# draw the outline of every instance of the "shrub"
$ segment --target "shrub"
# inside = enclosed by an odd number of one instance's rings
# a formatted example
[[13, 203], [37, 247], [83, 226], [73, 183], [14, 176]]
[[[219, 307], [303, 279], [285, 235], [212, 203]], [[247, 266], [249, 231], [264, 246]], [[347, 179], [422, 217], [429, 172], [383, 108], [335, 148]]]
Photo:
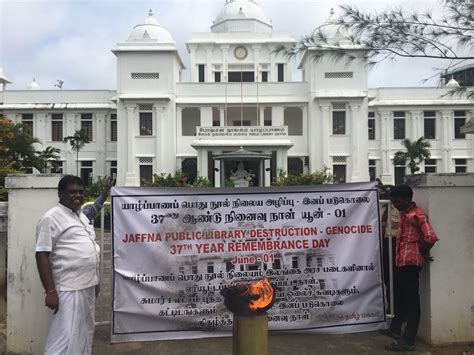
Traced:
[[309, 185], [315, 185], [326, 184], [332, 182], [332, 176], [329, 172], [329, 167], [325, 167], [318, 171], [311, 173], [295, 175], [286, 175], [284, 170], [279, 170], [277, 178], [272, 181], [272, 186], [286, 186]]
[[207, 178], [201, 177], [197, 177], [191, 182], [188, 181], [188, 177], [179, 170], [173, 175], [169, 173], [154, 174], [153, 181], [148, 182], [144, 182], [144, 186], [149, 187], [212, 187], [211, 182]]

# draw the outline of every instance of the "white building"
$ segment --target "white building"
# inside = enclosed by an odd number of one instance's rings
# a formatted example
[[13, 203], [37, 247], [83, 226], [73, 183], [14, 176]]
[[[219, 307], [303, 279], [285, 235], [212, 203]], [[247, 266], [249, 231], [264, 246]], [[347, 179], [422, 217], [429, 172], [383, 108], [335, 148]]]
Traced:
[[[271, 22], [254, 0], [227, 0], [208, 32], [194, 34], [186, 44], [190, 57], [190, 82], [182, 82], [183, 63], [171, 34], [149, 13], [144, 22], [134, 27], [127, 41], [117, 44], [112, 51], [117, 58], [117, 90], [42, 90], [35, 81], [25, 90], [0, 91], [0, 113], [17, 122], [23, 122], [26, 128], [46, 146], [51, 145], [61, 149], [62, 172], [76, 174], [75, 152], [61, 140], [80, 128], [86, 129], [93, 140], [80, 151], [80, 174], [85, 178], [117, 173], [118, 185], [136, 186], [156, 173], [172, 173], [179, 170], [209, 178], [217, 187], [222, 185], [222, 168], [213, 155], [240, 149], [268, 154], [272, 157], [264, 162], [263, 179], [253, 183], [268, 186], [280, 169], [289, 173], [312, 172], [327, 166], [334, 172], [336, 182], [364, 181], [380, 177], [385, 184], [397, 182], [405, 173], [405, 167], [394, 167], [392, 160], [395, 152], [402, 149], [401, 141], [405, 138], [416, 139], [423, 136], [431, 143], [431, 159], [427, 160], [421, 170], [427, 172], [474, 172], [474, 135], [465, 135], [461, 129], [474, 114], [474, 101], [458, 97], [442, 97], [450, 88], [381, 88], [369, 89], [367, 67], [358, 61], [348, 66], [328, 61], [313, 61], [311, 52], [304, 53], [298, 68], [302, 71], [302, 81], [292, 81], [292, 64], [286, 57], [273, 53], [276, 46], [295, 44], [295, 39], [286, 34], [274, 32]], [[323, 30], [328, 36], [339, 37], [329, 19]], [[228, 160], [225, 164], [225, 179], [238, 162]], [[256, 172], [259, 168], [256, 161], [244, 161], [246, 169]], [[363, 53], [363, 49], [352, 47], [355, 54]], [[5, 85], [9, 81], [0, 73], [1, 82]]]

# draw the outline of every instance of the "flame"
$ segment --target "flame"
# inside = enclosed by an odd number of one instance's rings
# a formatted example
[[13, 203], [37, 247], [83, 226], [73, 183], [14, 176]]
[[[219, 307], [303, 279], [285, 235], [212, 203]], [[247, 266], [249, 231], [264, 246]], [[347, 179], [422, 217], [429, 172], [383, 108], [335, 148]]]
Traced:
[[248, 296], [252, 299], [249, 303], [250, 310], [254, 311], [258, 309], [264, 308], [269, 305], [272, 301], [273, 297], [273, 289], [269, 282], [265, 278], [263, 279], [251, 284], [247, 284], [247, 290], [243, 294], [243, 296]]

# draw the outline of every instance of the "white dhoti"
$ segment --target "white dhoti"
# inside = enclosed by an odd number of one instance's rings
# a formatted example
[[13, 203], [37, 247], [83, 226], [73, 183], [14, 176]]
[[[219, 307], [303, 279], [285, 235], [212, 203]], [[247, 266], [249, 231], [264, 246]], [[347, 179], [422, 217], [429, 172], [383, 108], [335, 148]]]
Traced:
[[91, 354], [94, 330], [95, 310], [95, 286], [86, 289], [75, 291], [59, 291], [59, 310], [55, 315], [50, 310], [49, 319], [49, 330], [44, 355], [53, 355], [64, 354], [68, 355]]

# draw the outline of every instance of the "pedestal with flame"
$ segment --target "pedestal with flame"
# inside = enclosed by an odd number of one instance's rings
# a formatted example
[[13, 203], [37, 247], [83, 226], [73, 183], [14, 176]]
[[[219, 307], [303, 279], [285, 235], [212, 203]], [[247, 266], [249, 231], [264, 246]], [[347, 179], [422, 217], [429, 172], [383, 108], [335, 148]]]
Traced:
[[224, 302], [229, 311], [233, 312], [233, 355], [268, 355], [268, 320], [267, 311], [273, 306], [275, 293], [274, 287], [265, 279], [252, 283], [242, 282], [234, 286], [223, 289], [221, 293], [225, 300]]

